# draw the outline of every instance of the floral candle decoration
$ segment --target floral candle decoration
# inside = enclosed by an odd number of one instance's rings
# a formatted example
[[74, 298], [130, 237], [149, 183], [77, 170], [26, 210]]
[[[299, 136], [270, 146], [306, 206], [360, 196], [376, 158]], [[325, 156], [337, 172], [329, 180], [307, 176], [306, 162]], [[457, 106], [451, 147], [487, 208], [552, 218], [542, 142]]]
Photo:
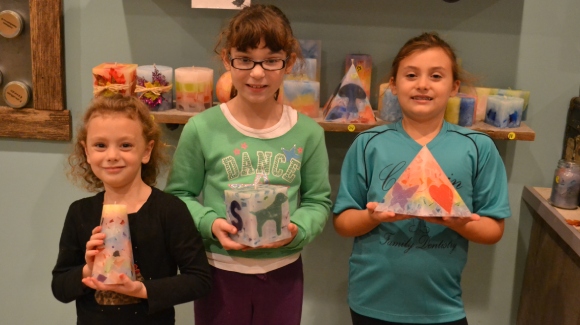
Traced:
[[133, 96], [135, 91], [136, 83], [136, 74], [137, 64], [111, 63], [102, 63], [92, 69], [93, 79], [93, 92], [94, 96], [106, 96], [108, 97], [118, 93], [128, 96]]
[[171, 109], [173, 101], [172, 83], [173, 77], [173, 70], [170, 66], [155, 65], [150, 65], [138, 66], [137, 71], [137, 84], [135, 92], [136, 92], [141, 100], [153, 111], [162, 111]]
[[92, 274], [92, 277], [105, 284], [121, 284], [122, 282], [119, 276], [123, 274], [132, 280], [136, 279], [134, 270], [133, 255], [129, 227], [129, 223], [126, 206], [118, 204], [104, 204], [102, 209], [101, 228], [101, 232], [106, 234], [104, 242], [104, 247], [95, 257]]

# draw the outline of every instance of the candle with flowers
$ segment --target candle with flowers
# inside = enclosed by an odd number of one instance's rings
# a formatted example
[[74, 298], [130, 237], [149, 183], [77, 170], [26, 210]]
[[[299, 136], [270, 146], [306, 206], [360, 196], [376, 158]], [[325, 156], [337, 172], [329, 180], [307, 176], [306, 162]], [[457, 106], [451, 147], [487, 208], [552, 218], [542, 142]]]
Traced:
[[172, 108], [173, 96], [172, 88], [173, 72], [173, 68], [166, 66], [159, 66], [155, 65], [150, 65], [138, 66], [137, 71], [137, 85], [135, 91], [143, 102], [147, 104], [151, 111], [164, 111]]
[[111, 63], [102, 63], [92, 69], [93, 79], [93, 96], [106, 96], [108, 97], [118, 93], [128, 96], [133, 96], [135, 91], [136, 83], [136, 74], [137, 64]]

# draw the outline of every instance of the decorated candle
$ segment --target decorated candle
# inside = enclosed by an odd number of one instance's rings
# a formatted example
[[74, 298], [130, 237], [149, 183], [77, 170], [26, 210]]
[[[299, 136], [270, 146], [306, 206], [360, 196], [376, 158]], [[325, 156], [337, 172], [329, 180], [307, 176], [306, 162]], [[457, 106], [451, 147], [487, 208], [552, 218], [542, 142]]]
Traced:
[[284, 239], [288, 238], [291, 236], [288, 226], [290, 222], [289, 206], [287, 192], [287, 187], [278, 185], [260, 184], [254, 185], [241, 185], [237, 188], [225, 190], [225, 197], [226, 213], [228, 221], [237, 228], [237, 233], [231, 236], [233, 241], [252, 247], [256, 247]]
[[573, 162], [564, 160], [563, 159], [558, 162], [557, 168], [555, 170], [551, 194], [549, 201], [554, 206], [565, 209], [576, 209], [578, 205], [578, 195], [580, 192], [580, 165]]
[[[497, 89], [497, 95], [507, 96], [510, 97], [514, 97], [523, 98], [524, 102], [523, 106], [522, 119], [524, 121], [527, 114], [527, 109], [529, 102], [530, 91], [507, 89]], [[492, 93], [496, 90], [495, 89], [491, 91], [493, 92]]]
[[141, 100], [153, 111], [164, 111], [172, 108], [173, 102], [173, 93], [172, 88], [173, 74], [173, 70], [170, 66], [154, 65], [137, 66], [137, 81], [136, 92]]
[[372, 64], [372, 56], [365, 54], [350, 54], [346, 56], [345, 65], [345, 74], [350, 68], [351, 64], [354, 64], [356, 70], [359, 75], [360, 80], [363, 88], [368, 97], [370, 97], [371, 80]]
[[392, 93], [388, 83], [384, 83], [380, 85], [379, 94], [378, 108], [379, 112], [379, 116], [383, 121], [392, 122], [390, 123], [399, 121], [402, 117], [402, 113], [400, 105], [397, 96]]
[[133, 96], [136, 88], [136, 74], [137, 64], [109, 63], [102, 63], [92, 69], [93, 79], [93, 92], [94, 96], [111, 96], [116, 93], [120, 93], [127, 96]]
[[444, 116], [444, 119], [448, 122], [452, 124], [456, 124], [456, 126], [459, 122], [459, 111], [460, 107], [461, 99], [460, 97], [455, 96], [449, 98], [447, 104]]
[[301, 81], [297, 80], [286, 80], [283, 82], [282, 93], [283, 103], [292, 107], [302, 113], [313, 118], [319, 117], [320, 109], [320, 83], [316, 81], [311, 81], [305, 80]]
[[285, 76], [285, 80], [306, 80], [317, 81], [317, 60], [310, 58], [305, 58], [305, 59], [297, 61], [294, 65], [292, 69], [291, 73]]
[[125, 205], [109, 204], [103, 205], [101, 224], [101, 232], [105, 234], [104, 247], [95, 257], [92, 274], [92, 277], [105, 284], [119, 284], [122, 282], [119, 277], [122, 273], [132, 280], [135, 280], [135, 275], [128, 217]]
[[459, 110], [459, 118], [458, 125], [463, 126], [472, 126], [474, 121], [474, 116], [476, 105], [476, 99], [475, 97], [463, 94], [458, 94], [461, 100]]
[[523, 98], [494, 95], [492, 95], [488, 96], [485, 122], [500, 128], [512, 128], [519, 127], [521, 122], [524, 100]]
[[[299, 42], [301, 49], [302, 55], [304, 59], [304, 64], [306, 67], [306, 72], [301, 72], [307, 74], [310, 80], [320, 81], [321, 69], [321, 60], [322, 56], [321, 45], [321, 40], [306, 40], [300, 39]], [[312, 70], [314, 70], [314, 78], [312, 78]]]
[[486, 111], [487, 107], [487, 99], [491, 92], [490, 88], [475, 87], [475, 93], [477, 97], [477, 102], [475, 112], [475, 122], [481, 122], [485, 120]]
[[200, 112], [212, 106], [213, 94], [213, 70], [209, 68], [199, 67], [183, 67], [175, 69], [176, 91], [176, 103], [177, 109], [189, 112]]
[[476, 104], [476, 97], [465, 94], [459, 93], [457, 94], [459, 95], [449, 98], [446, 109], [444, 117], [446, 121], [450, 123], [455, 124], [462, 126], [472, 126], [474, 119], [474, 112]]

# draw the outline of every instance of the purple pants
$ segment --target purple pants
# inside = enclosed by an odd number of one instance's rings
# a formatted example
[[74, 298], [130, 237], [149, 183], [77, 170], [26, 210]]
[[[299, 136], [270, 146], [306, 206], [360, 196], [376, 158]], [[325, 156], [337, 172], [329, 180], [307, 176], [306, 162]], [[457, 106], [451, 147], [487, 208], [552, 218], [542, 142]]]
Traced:
[[296, 261], [283, 267], [264, 274], [244, 274], [222, 270], [212, 267], [212, 289], [209, 295], [194, 302], [194, 309], [195, 325], [300, 325], [303, 297], [303, 269], [301, 257]]

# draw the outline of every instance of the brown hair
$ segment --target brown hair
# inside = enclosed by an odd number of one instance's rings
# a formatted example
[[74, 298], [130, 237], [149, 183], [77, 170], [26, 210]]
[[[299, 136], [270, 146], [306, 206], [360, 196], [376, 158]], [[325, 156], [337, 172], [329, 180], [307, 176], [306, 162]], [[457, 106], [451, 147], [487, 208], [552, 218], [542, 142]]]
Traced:
[[465, 77], [465, 73], [461, 68], [457, 61], [455, 53], [452, 47], [435, 32], [428, 33], [424, 33], [407, 41], [401, 49], [400, 49], [392, 63], [389, 79], [392, 78], [396, 81], [397, 74], [400, 63], [402, 60], [419, 51], [424, 51], [433, 48], [441, 48], [449, 57], [452, 63], [452, 67], [453, 81], [464, 81]]
[[125, 96], [118, 94], [110, 97], [101, 96], [94, 98], [85, 113], [76, 135], [73, 151], [68, 158], [68, 162], [70, 166], [67, 176], [77, 185], [91, 192], [96, 192], [104, 188], [103, 182], [94, 174], [87, 160], [83, 143], [86, 143], [87, 137], [87, 126], [90, 120], [96, 116], [102, 115], [119, 114], [140, 122], [143, 130], [143, 135], [146, 144], [153, 140], [154, 144], [151, 153], [149, 163], [142, 164], [141, 175], [144, 182], [150, 186], [154, 186], [158, 175], [162, 167], [168, 164], [169, 159], [165, 151], [165, 146], [161, 141], [161, 131], [159, 126], [154, 121], [147, 106], [142, 101], [135, 97]]
[[242, 10], [231, 19], [226, 27], [222, 29], [217, 43], [214, 49], [215, 52], [222, 57], [234, 47], [241, 51], [247, 51], [248, 48], [255, 49], [259, 46], [261, 40], [263, 39], [267, 48], [274, 52], [283, 51], [288, 55], [294, 54], [301, 59], [301, 52], [299, 43], [293, 34], [290, 22], [283, 12], [277, 7], [273, 5], [254, 4], [243, 8]]

